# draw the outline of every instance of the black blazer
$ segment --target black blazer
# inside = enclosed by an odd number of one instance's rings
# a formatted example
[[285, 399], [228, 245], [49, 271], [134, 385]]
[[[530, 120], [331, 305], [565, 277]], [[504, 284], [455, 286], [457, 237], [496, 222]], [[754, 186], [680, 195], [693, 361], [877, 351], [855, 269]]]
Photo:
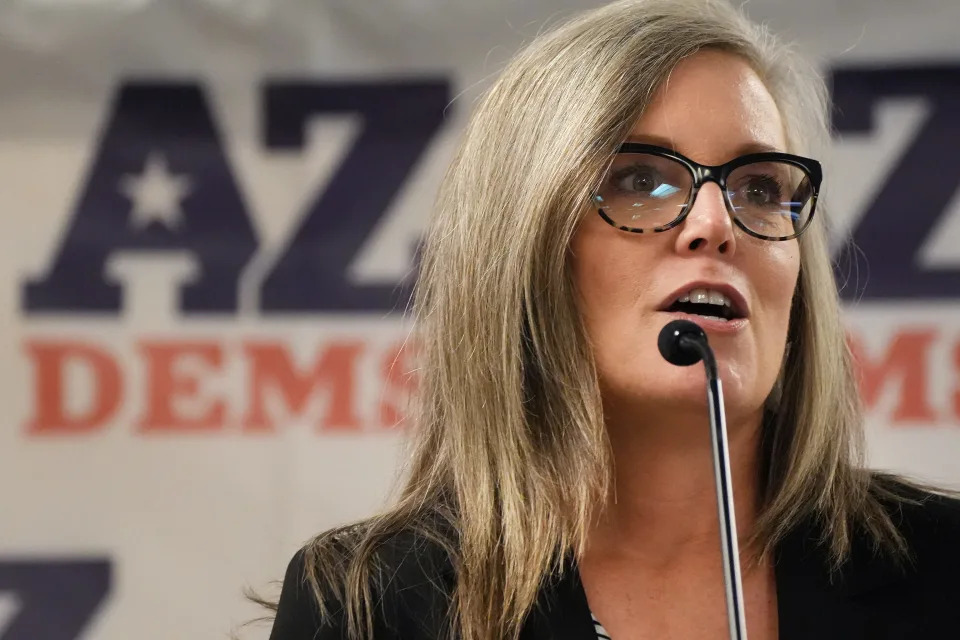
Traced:
[[[810, 521], [798, 527], [777, 546], [775, 565], [780, 640], [861, 640], [947, 639], [960, 638], [960, 501], [938, 496], [926, 496], [923, 505], [905, 505], [891, 512], [912, 550], [913, 560], [905, 568], [878, 556], [864, 536], [854, 537], [852, 554], [835, 579], [831, 581], [826, 552], [817, 542], [820, 530]], [[376, 640], [439, 639], [446, 624], [445, 611], [455, 575], [449, 561], [437, 548], [402, 534], [386, 545], [384, 559], [393, 570], [375, 614]], [[592, 640], [596, 638], [585, 595], [575, 564], [570, 562], [567, 571], [544, 586], [521, 634], [521, 640]], [[341, 613], [321, 622], [315, 604], [303, 580], [303, 555], [301, 550], [289, 563], [270, 640], [339, 640], [346, 637]]]

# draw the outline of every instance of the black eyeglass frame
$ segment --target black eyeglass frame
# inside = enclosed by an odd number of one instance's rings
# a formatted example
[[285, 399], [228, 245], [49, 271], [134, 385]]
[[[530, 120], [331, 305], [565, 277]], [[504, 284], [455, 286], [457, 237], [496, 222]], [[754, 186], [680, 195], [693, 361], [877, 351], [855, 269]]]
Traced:
[[[793, 154], [778, 152], [759, 152], [739, 156], [721, 165], [712, 166], [700, 164], [673, 150], [661, 146], [642, 143], [625, 142], [617, 149], [616, 154], [635, 154], [640, 153], [662, 157], [678, 162], [686, 167], [694, 179], [687, 201], [679, 215], [668, 223], [648, 229], [634, 228], [619, 224], [612, 220], [601, 207], [597, 207], [598, 213], [609, 224], [620, 230], [635, 233], [651, 232], [656, 233], [669, 230], [681, 224], [690, 212], [700, 189], [707, 182], [714, 182], [721, 190], [727, 211], [736, 226], [749, 235], [762, 240], [777, 241], [785, 241], [799, 237], [809, 226], [813, 219], [816, 209], [817, 200], [823, 176], [821, 164], [816, 160]], [[753, 231], [744, 225], [737, 217], [726, 186], [727, 177], [738, 167], [757, 162], [780, 162], [795, 166], [803, 170], [809, 178], [812, 191], [810, 201], [810, 213], [804, 225], [796, 232], [787, 236], [766, 236]]]

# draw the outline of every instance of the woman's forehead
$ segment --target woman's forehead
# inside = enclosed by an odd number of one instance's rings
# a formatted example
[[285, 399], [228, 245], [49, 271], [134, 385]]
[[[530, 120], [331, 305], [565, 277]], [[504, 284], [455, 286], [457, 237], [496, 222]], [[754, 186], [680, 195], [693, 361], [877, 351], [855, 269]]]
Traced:
[[629, 139], [670, 147], [700, 162], [718, 164], [743, 153], [771, 150], [787, 151], [782, 119], [774, 99], [760, 77], [743, 58], [726, 52], [704, 51], [681, 61], [661, 86], [643, 114], [632, 127]]

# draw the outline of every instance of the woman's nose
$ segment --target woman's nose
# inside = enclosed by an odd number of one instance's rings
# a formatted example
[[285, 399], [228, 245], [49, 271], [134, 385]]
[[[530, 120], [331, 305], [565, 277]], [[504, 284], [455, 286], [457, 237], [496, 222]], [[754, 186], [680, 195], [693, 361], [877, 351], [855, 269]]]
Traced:
[[701, 187], [682, 225], [677, 238], [677, 251], [681, 253], [690, 253], [696, 251], [715, 252], [729, 256], [735, 252], [736, 244], [733, 221], [727, 209], [721, 189], [715, 183], [709, 182]]

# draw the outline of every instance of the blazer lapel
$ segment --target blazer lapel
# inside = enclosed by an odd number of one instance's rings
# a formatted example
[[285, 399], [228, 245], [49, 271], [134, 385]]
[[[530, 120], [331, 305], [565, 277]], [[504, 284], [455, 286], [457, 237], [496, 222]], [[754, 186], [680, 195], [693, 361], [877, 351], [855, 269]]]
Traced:
[[541, 589], [537, 602], [520, 635], [520, 640], [595, 640], [596, 636], [588, 604], [575, 562], [568, 560], [561, 576], [554, 577]]
[[[901, 580], [905, 575], [893, 562], [878, 555], [864, 536], [854, 536], [850, 558], [833, 573], [827, 547], [820, 543], [822, 532], [811, 518], [797, 527], [777, 545], [775, 572], [778, 603], [779, 640], [876, 640], [902, 636], [889, 627], [888, 612], [870, 597], [870, 592]], [[575, 562], [569, 559], [562, 574], [546, 583], [521, 633], [520, 640], [583, 640], [596, 638], [586, 597]]]
[[903, 575], [892, 562], [878, 556], [866, 538], [854, 536], [850, 558], [837, 571], [831, 572], [827, 546], [821, 543], [821, 529], [809, 520], [791, 532], [777, 547], [775, 571], [778, 603], [779, 640], [874, 640], [887, 637], [890, 630], [883, 628], [880, 613], [869, 596], [869, 592], [899, 580]]

